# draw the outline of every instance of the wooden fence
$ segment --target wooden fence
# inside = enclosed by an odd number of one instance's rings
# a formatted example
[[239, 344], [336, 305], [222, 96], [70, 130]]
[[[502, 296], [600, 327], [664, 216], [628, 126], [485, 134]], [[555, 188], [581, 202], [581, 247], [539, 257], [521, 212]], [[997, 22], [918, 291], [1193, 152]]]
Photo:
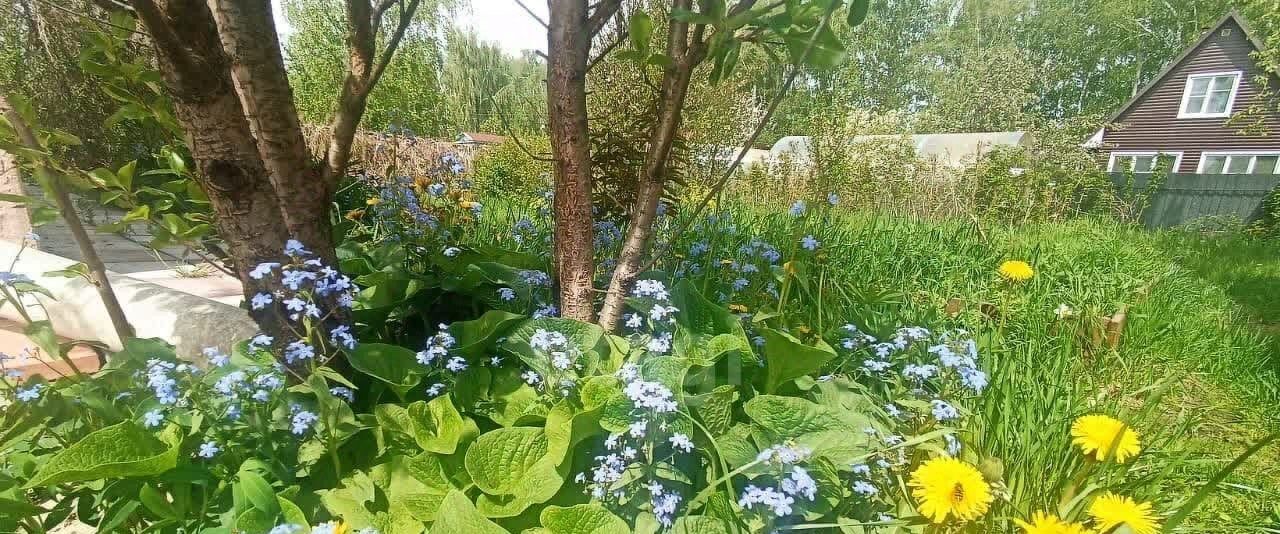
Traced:
[[1148, 228], [1168, 228], [1211, 217], [1231, 218], [1249, 222], [1261, 215], [1261, 203], [1268, 194], [1280, 184], [1280, 174], [1263, 175], [1171, 173], [1167, 175], [1154, 191], [1149, 191], [1150, 175], [1135, 175], [1131, 177], [1117, 172], [1110, 177], [1122, 198], [1132, 202], [1146, 202], [1147, 206], [1141, 215], [1141, 220]]

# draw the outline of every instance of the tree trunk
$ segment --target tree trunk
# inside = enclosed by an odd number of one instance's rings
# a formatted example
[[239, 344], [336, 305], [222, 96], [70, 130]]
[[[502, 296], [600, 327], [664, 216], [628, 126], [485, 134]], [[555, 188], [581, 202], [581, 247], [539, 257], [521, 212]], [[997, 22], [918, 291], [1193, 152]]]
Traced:
[[208, 4], [216, 26], [216, 33], [230, 65], [231, 77], [264, 167], [278, 197], [279, 205], [290, 234], [327, 261], [334, 258], [328, 203], [334, 187], [319, 179], [319, 169], [312, 165], [292, 96], [269, 3], [228, 0], [209, 0]]
[[[670, 20], [667, 54], [676, 64], [664, 71], [658, 105], [658, 119], [650, 134], [636, 199], [631, 211], [631, 218], [612, 278], [601, 309], [600, 324], [607, 332], [615, 331], [623, 311], [627, 292], [641, 270], [641, 265], [653, 234], [659, 202], [665, 189], [667, 162], [682, 121], [682, 112], [693, 72], [702, 59], [701, 37], [697, 36], [691, 49], [688, 40], [689, 27], [687, 23]], [[690, 0], [677, 0], [672, 8], [689, 10]]]
[[[234, 267], [248, 295], [273, 289], [268, 282], [251, 278], [248, 274], [259, 262], [281, 261], [284, 243], [291, 235], [241, 103], [232, 84], [229, 61], [223, 50], [211, 11], [199, 0], [169, 0], [158, 7], [147, 0], [135, 0], [134, 6], [156, 44], [158, 62], [172, 99], [176, 118], [186, 133], [186, 141], [198, 170], [194, 178], [209, 198], [218, 230], [236, 261]], [[253, 315], [268, 335], [278, 336], [277, 325], [269, 310]]]
[[547, 93], [551, 147], [554, 160], [554, 213], [556, 222], [554, 230], [554, 264], [559, 287], [561, 315], [565, 317], [590, 322], [594, 320], [593, 286], [594, 268], [594, 223], [592, 215], [592, 181], [585, 78], [591, 40], [587, 19], [587, 0], [549, 0]]

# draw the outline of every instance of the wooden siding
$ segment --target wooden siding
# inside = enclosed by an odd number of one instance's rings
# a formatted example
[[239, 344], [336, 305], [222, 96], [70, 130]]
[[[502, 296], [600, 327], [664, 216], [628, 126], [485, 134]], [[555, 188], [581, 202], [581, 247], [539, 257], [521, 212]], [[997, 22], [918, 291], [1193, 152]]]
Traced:
[[[1243, 75], [1231, 112], [1240, 112], [1254, 103], [1264, 101], [1260, 96], [1262, 89], [1255, 79], [1262, 72], [1251, 56], [1255, 48], [1241, 27], [1229, 18], [1151, 88], [1116, 118], [1116, 123], [1122, 128], [1107, 128], [1103, 140], [1103, 163], [1111, 152], [1130, 151], [1163, 151], [1184, 153], [1177, 172], [1196, 173], [1202, 152], [1253, 150], [1262, 151], [1280, 151], [1280, 114], [1272, 104], [1264, 121], [1271, 135], [1265, 137], [1240, 135], [1235, 128], [1225, 127], [1226, 118], [1177, 118], [1188, 75], [1241, 70]], [[1280, 87], [1274, 80], [1272, 87]]]

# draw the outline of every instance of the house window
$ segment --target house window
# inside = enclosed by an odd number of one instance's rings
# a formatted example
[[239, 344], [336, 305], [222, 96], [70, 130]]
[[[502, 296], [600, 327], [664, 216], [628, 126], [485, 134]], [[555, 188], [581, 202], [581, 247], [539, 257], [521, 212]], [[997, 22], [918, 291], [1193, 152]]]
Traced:
[[1192, 75], [1188, 77], [1181, 102], [1178, 118], [1191, 118], [1224, 117], [1229, 116], [1238, 88], [1241, 77], [1241, 71]]
[[1150, 173], [1158, 169], [1170, 172], [1176, 172], [1181, 160], [1182, 152], [1113, 152], [1110, 157], [1108, 168], [1108, 172], [1122, 172], [1131, 171], [1135, 173]]
[[1275, 174], [1280, 172], [1280, 152], [1254, 153], [1218, 153], [1206, 152], [1202, 156], [1197, 172], [1201, 174]]

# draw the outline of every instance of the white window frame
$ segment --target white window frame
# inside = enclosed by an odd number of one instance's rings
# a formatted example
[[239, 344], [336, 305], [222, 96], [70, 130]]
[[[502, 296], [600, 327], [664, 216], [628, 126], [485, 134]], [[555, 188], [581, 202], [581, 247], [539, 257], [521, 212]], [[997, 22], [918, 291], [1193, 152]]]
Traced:
[[[1243, 71], [1229, 71], [1205, 73], [1197, 73], [1188, 75], [1185, 81], [1184, 90], [1179, 106], [1177, 118], [1181, 119], [1190, 118], [1223, 118], [1231, 115], [1235, 101], [1243, 75]], [[1192, 80], [1199, 78], [1213, 78], [1223, 76], [1234, 76], [1234, 81], [1227, 102], [1225, 111], [1221, 113], [1186, 113], [1186, 107], [1191, 96]], [[1208, 93], [1206, 93], [1205, 100], [1201, 107], [1208, 105]]]
[[[1207, 151], [1202, 153], [1199, 160], [1196, 171], [1197, 174], [1205, 174], [1205, 166], [1208, 158], [1212, 156], [1223, 156], [1227, 158], [1223, 165], [1224, 172], [1221, 174], [1253, 174], [1256, 166], [1256, 160], [1258, 156], [1280, 156], [1280, 151], [1275, 151], [1261, 150], [1257, 151], [1245, 150], [1236, 150], [1234, 151]], [[1251, 158], [1247, 170], [1243, 173], [1225, 173], [1226, 169], [1230, 167], [1230, 158], [1239, 156], [1247, 156]], [[1273, 174], [1280, 174], [1280, 163], [1279, 161]]]
[[[1183, 157], [1184, 152], [1180, 151], [1115, 151], [1110, 154], [1107, 167], [1108, 172], [1121, 172], [1132, 171], [1132, 162], [1130, 169], [1116, 170], [1116, 159], [1122, 157], [1139, 157], [1148, 156], [1157, 157], [1161, 155], [1170, 155], [1176, 157], [1173, 166], [1168, 172], [1179, 172]], [[1150, 174], [1148, 172], [1141, 174]]]

